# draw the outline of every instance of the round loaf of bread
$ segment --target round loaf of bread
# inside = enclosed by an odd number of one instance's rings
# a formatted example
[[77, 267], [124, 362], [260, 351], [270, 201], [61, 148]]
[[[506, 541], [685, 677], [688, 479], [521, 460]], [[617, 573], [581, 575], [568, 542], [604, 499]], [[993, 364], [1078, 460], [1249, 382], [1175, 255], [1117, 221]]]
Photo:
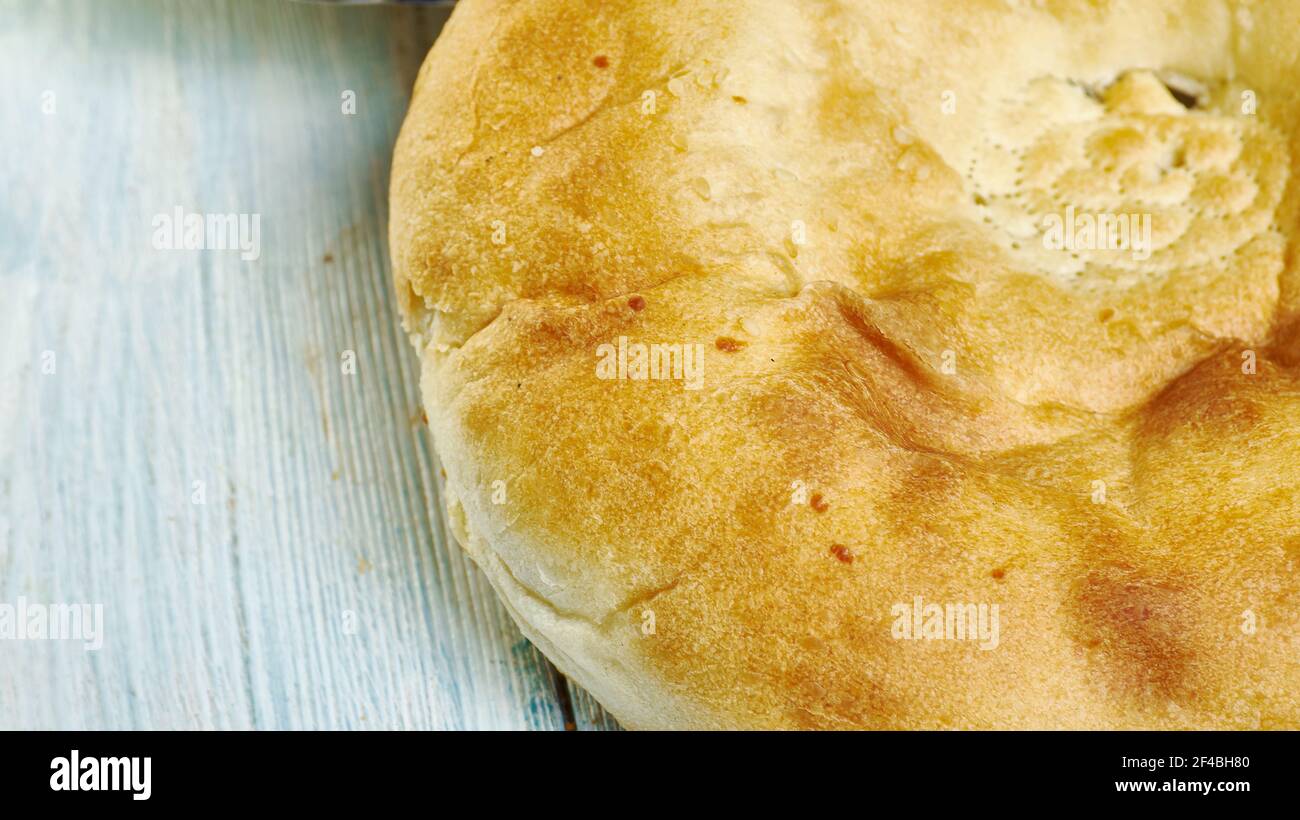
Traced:
[[1300, 194], [1300, 6], [1290, 0], [926, 0], [626, 0], [463, 0], [423, 66], [393, 160], [390, 235], [399, 303], [422, 362], [422, 395], [444, 469], [450, 524], [532, 642], [630, 728], [1300, 728]]

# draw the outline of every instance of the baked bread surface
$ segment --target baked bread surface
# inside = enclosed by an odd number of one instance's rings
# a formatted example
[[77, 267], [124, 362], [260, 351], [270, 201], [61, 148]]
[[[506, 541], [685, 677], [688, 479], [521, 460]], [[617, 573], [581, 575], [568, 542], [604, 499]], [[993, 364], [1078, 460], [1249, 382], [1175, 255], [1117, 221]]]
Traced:
[[[1300, 728], [1300, 279], [1295, 262], [1300, 144], [1300, 3], [1094, 0], [897, 2], [462, 0], [423, 66], [393, 158], [390, 236], [399, 303], [422, 362], [423, 400], [444, 468], [451, 525], [529, 638], [627, 726], [645, 728]], [[1046, 219], [1080, 213], [1147, 216], [1149, 250], [1047, 247]], [[899, 636], [901, 614], [933, 604], [998, 608], [997, 641]], [[691, 373], [606, 365], [621, 342], [703, 351]]]

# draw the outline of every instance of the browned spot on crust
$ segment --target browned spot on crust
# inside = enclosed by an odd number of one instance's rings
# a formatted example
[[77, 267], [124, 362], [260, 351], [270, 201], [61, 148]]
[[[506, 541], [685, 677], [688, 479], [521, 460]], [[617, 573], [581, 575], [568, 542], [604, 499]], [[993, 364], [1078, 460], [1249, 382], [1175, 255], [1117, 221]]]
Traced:
[[1187, 700], [1193, 695], [1188, 679], [1193, 656], [1189, 637], [1195, 628], [1193, 602], [1184, 588], [1171, 582], [1149, 577], [1125, 566], [1109, 566], [1089, 572], [1077, 588], [1075, 596], [1080, 633], [1076, 638], [1083, 646], [1100, 651], [1103, 664], [1117, 688], [1135, 695], [1154, 695], [1164, 698]]
[[644, 309], [646, 305], [645, 299], [639, 295], [633, 295], [628, 301], [628, 306], [634, 311], [638, 312]]
[[829, 505], [824, 499], [823, 495], [820, 493], [814, 493], [810, 499], [810, 505], [812, 509], [819, 513], [825, 512], [829, 509]]
[[605, 55], [596, 55], [593, 60], [593, 64], [598, 68], [606, 68], [610, 65], [609, 58]]
[[901, 475], [899, 483], [889, 491], [890, 502], [900, 508], [914, 507], [921, 508], [942, 508], [945, 500], [953, 497], [959, 493], [965, 481], [965, 474], [960, 466], [940, 458], [924, 457], [912, 461], [907, 471]]
[[1143, 432], [1154, 436], [1165, 435], [1186, 427], [1211, 425], [1231, 429], [1249, 429], [1260, 422], [1262, 414], [1253, 392], [1277, 370], [1265, 357], [1258, 360], [1258, 375], [1247, 376], [1242, 373], [1240, 351], [1231, 350], [1206, 360], [1175, 381], [1155, 397], [1144, 410]]
[[829, 551], [840, 561], [847, 564], [851, 564], [855, 557], [853, 552], [846, 546], [842, 544], [833, 544]]
[[718, 349], [724, 352], [732, 353], [740, 350], [747, 346], [746, 342], [729, 337], [722, 336], [716, 339], [715, 344]]
[[1296, 320], [1277, 332], [1273, 353], [1275, 358], [1282, 364], [1289, 367], [1300, 366], [1300, 320]]
[[1006, 572], [1004, 568], [999, 567], [992, 570], [991, 574], [994, 579], [999, 581], [1004, 579]]

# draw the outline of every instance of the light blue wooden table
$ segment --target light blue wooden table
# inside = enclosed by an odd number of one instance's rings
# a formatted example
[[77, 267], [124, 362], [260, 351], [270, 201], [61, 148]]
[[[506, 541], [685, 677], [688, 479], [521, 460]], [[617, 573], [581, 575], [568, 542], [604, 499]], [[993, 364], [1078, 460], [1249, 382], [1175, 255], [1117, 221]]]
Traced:
[[[395, 728], [610, 728], [614, 724], [582, 691], [568, 685], [515, 628], [482, 577], [449, 539], [441, 519], [436, 455], [420, 421], [416, 360], [394, 317], [386, 242], [386, 193], [391, 148], [417, 68], [446, 16], [446, 10], [299, 5], [282, 0], [167, 2], [160, 0], [0, 0], [0, 156], [5, 178], [0, 210], [0, 604], [103, 604], [104, 643], [96, 652], [77, 641], [0, 640], [0, 729]], [[260, 257], [246, 262], [237, 251], [157, 249], [154, 219], [180, 206], [187, 212], [259, 215]]]

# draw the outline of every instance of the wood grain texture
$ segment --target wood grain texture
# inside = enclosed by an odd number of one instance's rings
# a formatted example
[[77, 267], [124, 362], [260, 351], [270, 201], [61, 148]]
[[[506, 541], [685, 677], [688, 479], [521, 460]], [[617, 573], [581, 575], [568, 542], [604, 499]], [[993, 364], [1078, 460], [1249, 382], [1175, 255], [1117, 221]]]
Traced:
[[[386, 194], [390, 152], [419, 63], [448, 12], [438, 9], [311, 6], [274, 0], [207, 2], [0, 2], [0, 70], [7, 81], [0, 114], [6, 192], [0, 214], [0, 602], [103, 603], [106, 643], [94, 653], [71, 641], [0, 641], [0, 729], [489, 728], [616, 728], [592, 699], [566, 683], [516, 629], [483, 578], [450, 539], [441, 517], [436, 456], [420, 419], [416, 360], [394, 317], [386, 242]], [[152, 219], [177, 207], [191, 212], [260, 214], [261, 256], [244, 262], [236, 251], [154, 249]], [[356, 92], [356, 115], [341, 110], [345, 90]], [[340, 367], [347, 352], [355, 352], [355, 374]]]

